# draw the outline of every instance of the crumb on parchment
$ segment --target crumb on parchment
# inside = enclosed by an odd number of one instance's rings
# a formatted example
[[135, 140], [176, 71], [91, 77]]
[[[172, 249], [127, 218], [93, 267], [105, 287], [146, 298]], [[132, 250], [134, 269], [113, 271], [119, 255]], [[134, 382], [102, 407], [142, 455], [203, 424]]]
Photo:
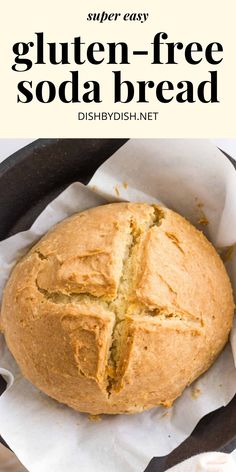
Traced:
[[100, 415], [97, 415], [89, 414], [88, 417], [89, 420], [94, 422], [98, 422], [102, 420], [100, 419], [102, 419]]
[[198, 217], [197, 223], [202, 226], [207, 226], [209, 223], [209, 221], [205, 214], [203, 210], [204, 204], [204, 203], [198, 201], [198, 200], [197, 196], [195, 199], [196, 201], [197, 211], [199, 216]]
[[203, 216], [199, 218], [198, 223], [200, 225], [201, 225], [205, 226], [209, 224], [209, 220], [205, 217], [207, 216]]
[[161, 417], [161, 419], [166, 418], [164, 417], [169, 417], [171, 413], [169, 412], [171, 411], [168, 411], [164, 413]]
[[202, 393], [200, 388], [194, 387], [191, 390], [191, 396], [193, 399], [197, 399], [201, 394]]
[[[114, 187], [114, 190], [118, 198], [119, 196], [120, 198], [120, 189], [121, 185], [116, 184]], [[124, 181], [125, 182], [122, 182], [122, 187], [125, 189], [129, 188], [128, 187], [128, 183]]]
[[118, 197], [120, 196], [119, 187], [120, 186], [116, 185], [114, 187], [115, 192]]
[[[204, 204], [202, 202], [198, 202], [200, 203], [197, 203], [197, 207], [200, 209], [204, 207]], [[197, 201], [197, 198], [196, 199]]]

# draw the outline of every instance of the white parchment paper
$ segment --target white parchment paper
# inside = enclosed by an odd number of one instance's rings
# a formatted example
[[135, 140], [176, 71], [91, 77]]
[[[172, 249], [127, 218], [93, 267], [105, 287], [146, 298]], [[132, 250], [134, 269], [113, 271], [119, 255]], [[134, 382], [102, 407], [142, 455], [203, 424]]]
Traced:
[[[205, 414], [228, 403], [236, 392], [236, 372], [232, 350], [236, 359], [236, 328], [231, 334], [231, 341], [211, 369], [184, 392], [171, 409], [158, 408], [139, 414], [128, 416], [103, 416], [99, 422], [91, 421], [87, 415], [78, 413], [45, 396], [22, 377], [4, 342], [3, 336], [0, 336], [0, 371], [8, 383], [8, 389], [0, 398], [0, 433], [28, 470], [32, 472], [114, 472], [142, 472], [152, 457], [167, 454], [181, 443], [191, 432]], [[191, 222], [200, 227], [218, 248], [222, 250], [236, 243], [236, 173], [232, 165], [213, 144], [204, 140], [131, 140], [100, 167], [87, 187], [77, 183], [73, 184], [48, 206], [35, 222], [30, 230], [14, 236], [0, 243], [0, 294], [13, 266], [32, 244], [54, 224], [77, 211], [115, 200], [160, 202], [186, 216]], [[227, 264], [233, 285], [236, 290], [236, 254], [231, 250], [231, 257]]]

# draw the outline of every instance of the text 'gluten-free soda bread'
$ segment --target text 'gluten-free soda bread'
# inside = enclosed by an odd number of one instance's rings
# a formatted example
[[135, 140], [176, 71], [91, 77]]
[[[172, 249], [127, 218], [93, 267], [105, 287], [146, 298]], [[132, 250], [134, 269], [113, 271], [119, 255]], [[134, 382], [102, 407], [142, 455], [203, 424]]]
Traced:
[[115, 203], [98, 207], [76, 214], [60, 223], [41, 239], [14, 268], [4, 291], [1, 315], [1, 325], [9, 348], [21, 369], [24, 376], [45, 393], [77, 410], [93, 414], [108, 413], [133, 413], [162, 404], [169, 406], [183, 392], [184, 388], [210, 367], [226, 343], [231, 328], [234, 306], [231, 285], [222, 261], [206, 237], [180, 215], [168, 209], [153, 205], [134, 203]]

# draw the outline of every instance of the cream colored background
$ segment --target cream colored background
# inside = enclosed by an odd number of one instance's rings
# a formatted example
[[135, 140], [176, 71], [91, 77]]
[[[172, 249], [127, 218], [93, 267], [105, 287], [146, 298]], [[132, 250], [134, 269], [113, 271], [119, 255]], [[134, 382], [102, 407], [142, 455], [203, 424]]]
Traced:
[[[65, 2], [43, 0], [39, 2], [10, 0], [2, 2], [0, 15], [1, 29], [0, 48], [1, 52], [0, 93], [0, 137], [112, 137], [235, 137], [236, 77], [235, 52], [235, 22], [236, 4], [235, 0], [200, 0], [196, 1], [184, 0], [151, 0], [139, 1], [123, 0], [118, 2], [103, 0], [96, 2], [89, 0], [82, 2], [78, 0], [69, 0]], [[11, 67], [14, 61], [12, 46], [15, 42], [34, 40], [34, 32], [44, 31], [46, 41], [69, 42], [76, 36], [81, 36], [88, 43], [95, 41], [128, 41], [130, 50], [145, 48], [152, 42], [155, 32], [164, 31], [168, 33], [170, 41], [181, 41], [185, 43], [197, 41], [205, 45], [216, 40], [224, 45], [224, 60], [218, 67], [220, 104], [178, 104], [174, 103], [162, 104], [154, 100], [148, 104], [113, 104], [113, 77], [112, 70], [119, 70], [122, 66], [104, 65], [97, 66], [87, 65], [80, 66], [81, 75], [86, 80], [99, 80], [102, 84], [103, 104], [63, 104], [58, 101], [47, 104], [42, 104], [35, 101], [29, 104], [16, 104], [17, 84], [20, 80], [32, 80], [36, 83], [41, 80], [51, 80], [58, 83], [69, 78], [69, 71], [77, 69], [76, 65], [67, 66], [37, 65], [26, 73], [17, 73], [12, 71]], [[153, 80], [157, 82], [164, 80], [178, 81], [187, 79], [196, 82], [207, 79], [209, 70], [214, 70], [214, 67], [204, 62], [196, 66], [187, 65], [184, 60], [180, 65], [167, 66], [151, 65], [147, 56], [132, 57], [132, 64], [121, 68], [125, 80]], [[159, 111], [158, 121], [77, 121], [78, 111], [128, 111]], [[120, 20], [103, 24], [86, 21], [87, 12], [98, 12], [104, 10], [111, 12], [149, 12], [149, 18], [144, 24], [124, 22]]]

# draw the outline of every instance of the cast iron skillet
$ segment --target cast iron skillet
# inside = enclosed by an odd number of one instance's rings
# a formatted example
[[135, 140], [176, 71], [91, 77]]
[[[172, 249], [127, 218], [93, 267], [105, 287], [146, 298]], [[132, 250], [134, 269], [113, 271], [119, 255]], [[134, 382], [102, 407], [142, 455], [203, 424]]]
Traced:
[[[98, 167], [112, 154], [128, 140], [122, 139], [40, 139], [22, 149], [0, 164], [0, 240], [5, 238], [15, 233], [29, 228], [37, 216], [49, 202], [71, 183], [75, 181], [88, 182]], [[189, 438], [167, 456], [159, 458], [153, 458], [144, 472], [162, 472], [189, 457], [204, 451], [219, 450], [225, 452], [230, 452], [236, 448], [236, 395], [229, 405], [210, 414], [201, 420]], [[5, 383], [0, 377], [0, 394], [4, 391]], [[6, 445], [1, 437], [1, 442]]]

